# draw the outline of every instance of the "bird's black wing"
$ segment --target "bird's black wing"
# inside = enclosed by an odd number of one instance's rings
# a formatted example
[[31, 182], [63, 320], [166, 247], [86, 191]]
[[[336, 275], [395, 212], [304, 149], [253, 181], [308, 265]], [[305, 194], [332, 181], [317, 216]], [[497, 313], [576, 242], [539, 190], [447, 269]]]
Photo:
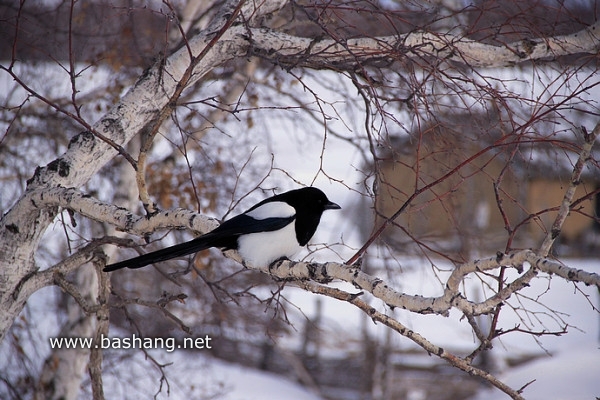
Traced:
[[[218, 227], [212, 231], [200, 237], [213, 236], [221, 238], [238, 237], [241, 235], [254, 233], [275, 231], [283, 228], [295, 220], [295, 215], [287, 217], [274, 217], [262, 219], [257, 219], [246, 214], [240, 214], [231, 219], [224, 222]], [[216, 247], [224, 247], [233, 248], [226, 244], [220, 245], [217, 244]]]
[[217, 247], [227, 249], [237, 249], [237, 238], [242, 235], [247, 234], [271, 231], [282, 229], [294, 220], [295, 216], [260, 219], [256, 219], [245, 214], [241, 214], [231, 219], [226, 221], [212, 231], [187, 242], [175, 245], [130, 259], [106, 266], [103, 271], [108, 272], [124, 268], [134, 269], [143, 267], [147, 265], [191, 254], [213, 247]]

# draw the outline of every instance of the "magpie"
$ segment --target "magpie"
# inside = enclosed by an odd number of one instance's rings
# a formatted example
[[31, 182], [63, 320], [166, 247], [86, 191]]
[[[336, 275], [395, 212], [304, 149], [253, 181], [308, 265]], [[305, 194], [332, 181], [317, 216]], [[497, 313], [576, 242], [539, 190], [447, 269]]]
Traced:
[[267, 266], [278, 259], [291, 258], [307, 244], [317, 229], [322, 213], [326, 210], [341, 209], [339, 205], [330, 201], [322, 191], [313, 187], [305, 187], [276, 195], [261, 201], [243, 213], [225, 221], [215, 229], [190, 241], [179, 244], [106, 266], [103, 271], [108, 272], [124, 268], [136, 269], [151, 264], [191, 254], [213, 247], [225, 250], [233, 249], [238, 251], [245, 263], [256, 266]]

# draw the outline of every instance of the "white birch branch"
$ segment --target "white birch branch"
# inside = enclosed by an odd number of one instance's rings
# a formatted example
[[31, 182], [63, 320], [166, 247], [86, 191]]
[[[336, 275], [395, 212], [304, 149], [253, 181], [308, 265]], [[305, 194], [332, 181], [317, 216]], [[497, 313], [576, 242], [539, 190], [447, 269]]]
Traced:
[[[375, 297], [392, 307], [396, 307], [423, 314], [435, 313], [446, 316], [452, 307], [456, 307], [466, 314], [475, 315], [489, 313], [501, 302], [506, 300], [514, 293], [527, 286], [539, 271], [556, 274], [571, 281], [600, 286], [600, 275], [572, 269], [537, 255], [532, 250], [525, 250], [507, 254], [499, 254], [494, 257], [472, 261], [455, 267], [447, 280], [443, 294], [438, 297], [425, 297], [407, 294], [397, 291], [381, 279], [361, 271], [359, 266], [350, 266], [336, 262], [319, 263], [299, 262], [287, 260], [277, 262], [269, 266], [244, 265], [248, 268], [258, 270], [271, 276], [277, 280], [294, 281], [312, 281], [320, 283], [327, 283], [338, 280], [350, 283], [360, 290], [371, 293]], [[97, 221], [112, 223], [119, 229], [138, 234], [143, 235], [165, 228], [189, 229], [193, 231], [203, 233], [214, 229], [218, 224], [215, 219], [182, 209], [162, 211], [150, 217], [136, 216], [124, 209], [98, 200], [83, 194], [75, 189], [56, 188], [51, 190], [31, 192], [31, 200], [42, 206], [67, 208]], [[507, 285], [498, 293], [480, 302], [476, 303], [467, 300], [460, 291], [461, 284], [469, 274], [492, 271], [504, 267], [513, 267], [520, 273], [527, 265], [527, 270]], [[235, 251], [227, 251], [224, 255], [241, 263], [241, 259]], [[65, 273], [64, 267], [54, 266], [55, 270]], [[47, 274], [52, 271], [42, 271]]]
[[591, 133], [583, 132], [585, 141], [583, 145], [577, 161], [573, 169], [569, 185], [564, 195], [557, 215], [550, 231], [546, 236], [538, 251], [539, 254], [546, 256], [549, 254], [556, 238], [561, 234], [562, 227], [570, 212], [571, 206], [585, 166], [591, 157], [592, 149], [596, 139], [600, 134], [600, 123], [598, 123]]
[[335, 70], [353, 68], [359, 64], [390, 62], [397, 60], [430, 57], [456, 62], [471, 67], [492, 67], [509, 66], [528, 61], [583, 53], [596, 54], [600, 47], [600, 21], [593, 25], [575, 33], [546, 38], [534, 38], [516, 41], [502, 46], [488, 44], [447, 33], [419, 31], [400, 35], [368, 38], [353, 38], [343, 42], [327, 39], [302, 38], [265, 28], [251, 28], [237, 27], [237, 34], [241, 35], [251, 42], [254, 54], [287, 66], [303, 66]]

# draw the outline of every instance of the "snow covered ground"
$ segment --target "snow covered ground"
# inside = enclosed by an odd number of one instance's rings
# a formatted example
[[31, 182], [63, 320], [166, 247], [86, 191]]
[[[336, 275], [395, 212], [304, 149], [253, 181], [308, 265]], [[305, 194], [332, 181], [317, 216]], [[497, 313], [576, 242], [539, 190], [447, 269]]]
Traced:
[[[192, 353], [176, 351], [168, 355], [162, 354], [154, 354], [163, 362], [174, 363], [166, 369], [168, 383], [164, 383], [162, 389], [158, 392], [160, 375], [140, 354], [117, 365], [112, 366], [105, 378], [106, 399], [142, 399], [155, 397], [159, 399], [211, 399], [236, 400], [278, 400], [283, 399], [306, 400], [317, 400], [319, 396], [280, 375], [256, 370], [225, 362], [209, 357]], [[86, 398], [86, 394], [82, 394], [81, 398]]]

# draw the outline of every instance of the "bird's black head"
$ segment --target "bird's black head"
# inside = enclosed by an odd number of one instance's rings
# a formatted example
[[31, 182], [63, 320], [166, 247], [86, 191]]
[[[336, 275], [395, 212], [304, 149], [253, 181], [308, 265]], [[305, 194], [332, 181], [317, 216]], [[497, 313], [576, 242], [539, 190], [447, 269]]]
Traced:
[[335, 203], [331, 202], [327, 197], [320, 189], [313, 187], [306, 187], [300, 189], [292, 190], [281, 194], [277, 196], [279, 201], [284, 201], [293, 206], [297, 211], [309, 211], [320, 215], [323, 211], [331, 209], [341, 209], [341, 207]]
[[315, 232], [320, 221], [322, 213], [326, 210], [342, 209], [339, 205], [330, 201], [324, 193], [319, 189], [312, 187], [307, 187], [286, 192], [276, 196], [278, 201], [284, 201], [292, 206], [296, 211], [296, 232], [298, 241], [301, 246], [306, 245]]

